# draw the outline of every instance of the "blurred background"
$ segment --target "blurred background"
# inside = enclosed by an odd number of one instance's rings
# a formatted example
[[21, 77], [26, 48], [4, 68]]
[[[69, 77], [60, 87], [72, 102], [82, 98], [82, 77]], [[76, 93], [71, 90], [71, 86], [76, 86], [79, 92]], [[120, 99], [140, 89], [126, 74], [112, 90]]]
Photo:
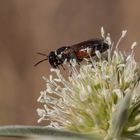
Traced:
[[[17, 124], [36, 125], [38, 117], [36, 110], [40, 105], [36, 101], [39, 96], [40, 91], [45, 89], [45, 83], [42, 78], [42, 76], [49, 76], [50, 72], [50, 66], [47, 61], [41, 64], [37, 67], [32, 66], [43, 57], [36, 55], [36, 52], [42, 52], [48, 54], [52, 50], [56, 49], [64, 45], [70, 45], [88, 39], [100, 37], [100, 29], [102, 25], [106, 32], [111, 33], [112, 38], [115, 42], [119, 38], [122, 30], [127, 29], [128, 31], [126, 38], [121, 43], [120, 48], [123, 50], [130, 51], [130, 47], [133, 41], [140, 43], [140, 32], [139, 28], [140, 24], [140, 7], [139, 9], [140, 1], [138, 0], [129, 1], [127, 0], [115, 0], [117, 1], [109, 0], [0, 0], [0, 125], [13, 124]], [[140, 52], [140, 45], [135, 49], [137, 62], [140, 58], [139, 50]]]

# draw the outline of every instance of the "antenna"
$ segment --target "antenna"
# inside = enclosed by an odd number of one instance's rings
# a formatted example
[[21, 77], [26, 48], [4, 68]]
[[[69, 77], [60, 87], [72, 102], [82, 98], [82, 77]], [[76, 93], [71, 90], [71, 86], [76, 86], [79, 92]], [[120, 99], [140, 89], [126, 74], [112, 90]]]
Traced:
[[38, 52], [37, 54], [39, 55], [46, 56], [47, 58], [41, 60], [37, 62], [34, 66], [36, 66], [45, 61], [48, 60], [48, 57], [46, 54]]

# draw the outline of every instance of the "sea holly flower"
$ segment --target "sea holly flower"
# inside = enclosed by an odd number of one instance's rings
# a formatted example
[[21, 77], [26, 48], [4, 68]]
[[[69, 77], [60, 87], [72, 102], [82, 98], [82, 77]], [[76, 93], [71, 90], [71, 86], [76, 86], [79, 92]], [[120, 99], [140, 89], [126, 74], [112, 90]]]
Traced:
[[90, 59], [91, 63], [84, 62], [78, 67], [76, 63], [72, 62], [72, 66], [68, 67], [70, 74], [66, 78], [61, 74], [61, 70], [55, 69], [51, 69], [52, 74], [49, 78], [43, 77], [46, 83], [46, 89], [40, 93], [38, 100], [44, 107], [36, 109], [40, 117], [38, 121], [39, 122], [46, 120], [49, 127], [55, 127], [55, 128], [68, 130], [84, 134], [88, 134], [95, 135], [107, 140], [108, 139], [134, 138], [139, 138], [140, 132], [140, 100], [139, 81], [140, 73], [139, 68], [139, 64], [135, 61], [134, 54], [134, 47], [137, 45], [135, 41], [131, 47], [131, 52], [128, 56], [126, 53], [119, 50], [119, 44], [121, 40], [125, 35], [127, 31], [123, 31], [121, 36], [115, 47], [115, 45], [112, 42], [109, 34], [105, 35], [103, 28], [101, 28], [101, 34], [104, 39], [109, 45], [109, 49], [103, 54], [96, 50], [96, 57]]

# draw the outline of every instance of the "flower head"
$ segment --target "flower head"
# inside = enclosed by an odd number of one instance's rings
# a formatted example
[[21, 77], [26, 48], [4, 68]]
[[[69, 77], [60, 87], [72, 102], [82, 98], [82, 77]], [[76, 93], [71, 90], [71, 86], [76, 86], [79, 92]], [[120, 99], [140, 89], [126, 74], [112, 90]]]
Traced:
[[79, 69], [76, 65], [69, 67], [71, 74], [68, 78], [64, 78], [59, 69], [52, 69], [50, 70], [57, 75], [54, 78], [51, 74], [49, 78], [43, 77], [46, 82], [46, 90], [42, 91], [38, 101], [44, 105], [43, 109], [37, 109], [38, 114], [40, 118], [38, 122], [45, 120], [49, 121], [51, 127], [63, 128], [74, 131], [82, 133], [95, 133], [101, 135], [105, 138], [115, 138], [129, 136], [132, 132], [135, 136], [140, 129], [140, 119], [139, 110], [140, 104], [139, 83], [139, 79], [140, 75], [138, 63], [134, 60], [134, 52], [133, 50], [136, 43], [133, 44], [131, 48], [131, 52], [128, 56], [126, 53], [122, 53], [118, 48], [120, 41], [125, 35], [126, 31], [123, 31], [121, 37], [114, 48], [109, 33], [106, 38], [105, 35], [103, 28], [102, 27], [101, 32], [102, 36], [109, 45], [110, 47], [107, 51], [105, 55], [100, 53], [99, 51], [96, 51], [96, 58], [90, 58], [92, 62], [91, 64], [81, 64]]

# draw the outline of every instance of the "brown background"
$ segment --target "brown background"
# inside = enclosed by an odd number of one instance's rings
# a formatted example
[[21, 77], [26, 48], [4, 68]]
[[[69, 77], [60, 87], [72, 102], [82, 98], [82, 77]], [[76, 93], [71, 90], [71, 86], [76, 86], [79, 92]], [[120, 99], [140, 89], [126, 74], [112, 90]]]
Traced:
[[[37, 52], [42, 52], [46, 53], [63, 45], [68, 45], [88, 39], [96, 37], [100, 37], [100, 27], [103, 25], [106, 31], [111, 33], [113, 40], [116, 41], [120, 35], [123, 29], [127, 29], [128, 31], [127, 37], [122, 41], [121, 50], [130, 50], [130, 46], [134, 40], [140, 43], [140, 29], [139, 31], [140, 23], [140, 0], [69, 0], [0, 0], [0, 125], [13, 124], [37, 124], [36, 122], [38, 117], [35, 109], [40, 106], [36, 101], [39, 95], [39, 92], [45, 88], [45, 82], [40, 78], [44, 75], [48, 76], [50, 73], [50, 66], [48, 62], [40, 64], [37, 68], [32, 66], [41, 58], [35, 54]], [[140, 49], [139, 46], [136, 50], [136, 55], [138, 62], [140, 58], [139, 53]]]

